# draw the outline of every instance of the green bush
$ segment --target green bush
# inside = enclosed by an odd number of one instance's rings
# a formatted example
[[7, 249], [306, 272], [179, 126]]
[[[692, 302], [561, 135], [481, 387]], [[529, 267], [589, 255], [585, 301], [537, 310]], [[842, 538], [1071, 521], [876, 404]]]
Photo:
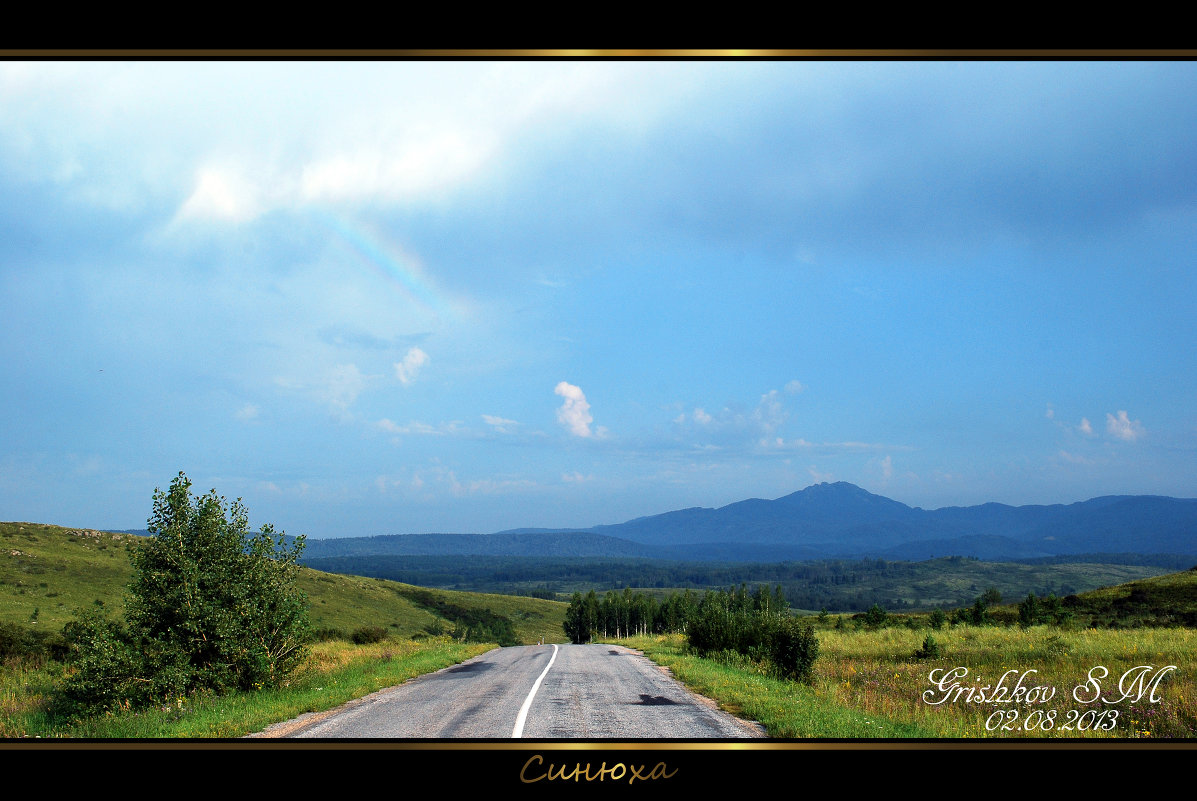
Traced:
[[350, 641], [350, 634], [341, 629], [330, 627], [324, 627], [316, 629], [312, 632], [312, 640], [316, 642], [322, 642], [334, 640]]
[[388, 636], [385, 628], [378, 626], [363, 626], [354, 630], [351, 636], [352, 642], [359, 645], [376, 643], [384, 640]]
[[781, 619], [776, 629], [773, 633], [770, 645], [770, 655], [774, 664], [783, 677], [808, 683], [813, 679], [813, 668], [819, 652], [819, 643], [812, 626], [802, 624], [795, 618], [786, 617]]
[[154, 536], [131, 552], [134, 575], [127, 594], [125, 623], [109, 620], [96, 608], [67, 627], [74, 669], [63, 686], [66, 697], [89, 712], [120, 707], [142, 706], [199, 692], [255, 689], [277, 685], [303, 661], [310, 638], [306, 596], [295, 587], [296, 561], [305, 544], [302, 535], [289, 545], [266, 524], [257, 535], [249, 536], [247, 514], [239, 499], [229, 506], [214, 491], [195, 499], [190, 493], [191, 482], [180, 472], [166, 493], [156, 489], [148, 529]]
[[755, 596], [749, 596], [743, 587], [738, 591], [707, 592], [700, 604], [697, 616], [689, 624], [687, 635], [690, 646], [702, 656], [709, 658], [715, 655], [734, 652], [759, 663], [767, 663], [773, 673], [783, 678], [809, 682], [813, 674], [813, 666], [818, 654], [818, 640], [812, 627], [790, 616], [780, 592], [773, 596], [759, 591]]
[[914, 656], [917, 659], [922, 659], [937, 658], [941, 656], [941, 648], [932, 635], [928, 634], [925, 638], [921, 648], [915, 651]]
[[34, 664], [43, 664], [50, 659], [61, 661], [66, 655], [66, 643], [60, 633], [27, 629], [18, 624], [0, 622], [0, 664], [10, 661], [19, 661]]
[[947, 621], [947, 614], [940, 608], [935, 608], [930, 614], [929, 619], [929, 623], [932, 628], [939, 631]]

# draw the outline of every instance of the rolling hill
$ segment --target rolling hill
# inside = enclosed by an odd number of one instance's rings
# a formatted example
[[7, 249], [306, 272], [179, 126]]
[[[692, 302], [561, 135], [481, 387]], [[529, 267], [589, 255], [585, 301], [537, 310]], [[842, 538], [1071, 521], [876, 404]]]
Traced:
[[874, 494], [846, 482], [818, 484], [774, 500], [749, 499], [718, 508], [697, 507], [634, 519], [623, 523], [571, 530], [517, 529], [490, 534], [415, 534], [309, 540], [307, 558], [374, 555], [584, 556], [755, 562], [841, 558], [876, 558], [917, 561], [954, 554], [992, 560], [1013, 560], [1096, 553], [1167, 554], [1197, 556], [1197, 500], [1150, 496], [1106, 496], [1071, 504], [1012, 506], [997, 503], [926, 510]]
[[[0, 621], [56, 631], [84, 608], [99, 606], [117, 615], [123, 612], [125, 588], [133, 574], [127, 551], [139, 538], [130, 534], [29, 523], [0, 523]], [[410, 637], [424, 632], [451, 631], [460, 624], [501, 618], [509, 621], [517, 641], [531, 643], [541, 638], [560, 639], [566, 604], [554, 601], [525, 597], [433, 590], [386, 580], [331, 574], [303, 567], [298, 581], [311, 603], [312, 628], [349, 631], [362, 626], [384, 626], [398, 636]]]

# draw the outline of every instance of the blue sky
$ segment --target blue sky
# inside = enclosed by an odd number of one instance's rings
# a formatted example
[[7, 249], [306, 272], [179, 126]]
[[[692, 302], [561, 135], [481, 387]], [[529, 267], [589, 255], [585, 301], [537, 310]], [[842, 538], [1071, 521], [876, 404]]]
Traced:
[[1073, 502], [1104, 494], [1197, 494], [1197, 64], [1134, 62], [70, 62], [0, 62], [0, 343], [5, 421], [0, 433], [0, 519], [112, 528], [143, 528], [153, 493], [182, 469], [200, 489], [243, 498], [254, 522], [315, 536], [587, 526], [688, 507], [781, 496], [820, 481], [844, 480], [915, 506]]

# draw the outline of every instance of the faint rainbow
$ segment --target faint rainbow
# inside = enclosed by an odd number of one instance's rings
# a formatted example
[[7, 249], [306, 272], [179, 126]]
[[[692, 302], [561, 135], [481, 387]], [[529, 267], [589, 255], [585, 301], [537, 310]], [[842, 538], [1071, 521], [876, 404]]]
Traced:
[[411, 299], [437, 316], [446, 320], [457, 317], [453, 305], [445, 295], [434, 287], [424, 274], [417, 258], [404, 252], [401, 248], [358, 225], [326, 213], [315, 213], [316, 218], [358, 257], [358, 261], [389, 283], [397, 287]]

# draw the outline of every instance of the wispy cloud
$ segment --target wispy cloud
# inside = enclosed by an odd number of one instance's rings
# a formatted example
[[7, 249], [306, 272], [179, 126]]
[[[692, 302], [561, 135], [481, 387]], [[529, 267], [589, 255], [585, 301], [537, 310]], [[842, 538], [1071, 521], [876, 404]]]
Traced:
[[481, 416], [485, 423], [490, 426], [496, 431], [500, 433], [509, 433], [511, 429], [519, 425], [518, 421], [503, 418], [495, 415], [483, 414]]
[[1058, 453], [1059, 458], [1071, 464], [1090, 465], [1096, 464], [1095, 461], [1087, 457], [1060, 449]]
[[764, 450], [781, 451], [819, 450], [830, 451], [866, 451], [889, 450], [911, 450], [908, 446], [895, 445], [884, 443], [872, 443], [853, 441], [829, 442], [811, 442], [801, 438], [789, 440], [779, 437], [771, 439], [763, 438], [758, 441], [759, 447]]
[[1094, 432], [1090, 422], [1087, 418], [1083, 418], [1077, 428], [1079, 432], [1087, 436], [1093, 436]]
[[1131, 443], [1147, 433], [1139, 420], [1130, 420], [1127, 411], [1119, 410], [1116, 417], [1112, 414], [1107, 414], [1107, 431], [1111, 436]]
[[250, 422], [255, 420], [259, 414], [259, 408], [253, 404], [246, 404], [236, 412], [236, 418], [244, 422]]
[[244, 222], [258, 216], [262, 208], [256, 187], [234, 170], [226, 168], [204, 167], [197, 171], [195, 188], [178, 212], [178, 219], [210, 219], [237, 222]]
[[428, 355], [418, 347], [412, 347], [407, 352], [402, 361], [394, 364], [396, 376], [402, 384], [407, 385], [414, 382], [419, 372], [429, 361]]
[[784, 408], [780, 398], [779, 390], [772, 390], [761, 397], [759, 404], [753, 414], [754, 420], [758, 423], [765, 433], [770, 434], [783, 424], [788, 417], [788, 413]]
[[420, 421], [412, 421], [405, 425], [399, 425], [387, 418], [383, 418], [376, 423], [377, 427], [385, 432], [400, 435], [418, 435], [439, 436], [454, 435], [468, 433], [462, 426], [461, 421], [452, 421], [434, 426]]
[[824, 472], [817, 470], [814, 465], [808, 467], [807, 471], [813, 481], [818, 483], [834, 481], [834, 475], [830, 472]]
[[349, 416], [349, 409], [354, 403], [366, 384], [366, 378], [360, 371], [354, 363], [337, 365], [332, 368], [326, 378], [323, 393], [325, 399], [338, 417], [345, 418]]

